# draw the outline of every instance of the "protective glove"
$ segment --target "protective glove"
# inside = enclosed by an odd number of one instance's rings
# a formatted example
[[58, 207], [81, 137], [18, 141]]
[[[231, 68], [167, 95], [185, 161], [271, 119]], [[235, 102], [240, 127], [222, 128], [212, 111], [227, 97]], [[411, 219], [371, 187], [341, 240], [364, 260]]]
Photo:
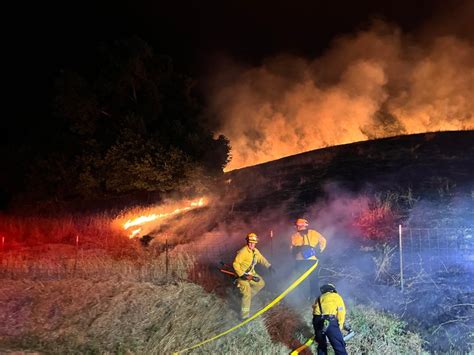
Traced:
[[343, 328], [345, 330], [349, 332], [352, 330], [351, 325], [347, 322], [345, 322]]

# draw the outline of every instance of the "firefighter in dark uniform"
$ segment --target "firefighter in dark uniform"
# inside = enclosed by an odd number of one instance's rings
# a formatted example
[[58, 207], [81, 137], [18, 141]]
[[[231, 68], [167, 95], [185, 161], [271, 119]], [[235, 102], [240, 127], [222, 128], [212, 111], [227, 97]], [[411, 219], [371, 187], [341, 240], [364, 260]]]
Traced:
[[343, 299], [337, 292], [335, 286], [332, 284], [327, 284], [320, 287], [321, 294], [319, 298], [317, 298], [313, 306], [313, 325], [315, 333], [315, 340], [318, 344], [318, 355], [327, 355], [327, 342], [326, 337], [328, 338], [330, 343], [334, 350], [336, 355], [347, 355], [345, 347], [345, 342], [341, 330], [343, 329], [344, 325], [346, 311]]

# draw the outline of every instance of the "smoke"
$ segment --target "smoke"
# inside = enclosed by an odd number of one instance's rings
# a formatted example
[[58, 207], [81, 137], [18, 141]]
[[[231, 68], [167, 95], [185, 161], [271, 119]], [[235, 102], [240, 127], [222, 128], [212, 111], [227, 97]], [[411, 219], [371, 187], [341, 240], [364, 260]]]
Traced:
[[228, 170], [244, 167], [323, 147], [382, 137], [431, 131], [474, 129], [474, 47], [470, 38], [448, 34], [429, 37], [425, 32], [416, 40], [396, 27], [376, 20], [368, 30], [344, 36], [333, 41], [332, 46], [319, 58], [309, 59], [284, 54], [265, 60], [259, 67], [243, 67], [228, 59], [222, 61], [209, 88], [210, 110], [218, 120], [219, 133], [229, 137], [232, 147], [232, 160], [228, 166]]

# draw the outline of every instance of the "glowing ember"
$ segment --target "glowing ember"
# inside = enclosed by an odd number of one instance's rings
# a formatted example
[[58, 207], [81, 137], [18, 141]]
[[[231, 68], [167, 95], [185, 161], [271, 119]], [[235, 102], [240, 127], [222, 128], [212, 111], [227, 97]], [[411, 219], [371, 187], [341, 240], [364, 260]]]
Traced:
[[[203, 197], [199, 199], [191, 202], [186, 206], [181, 208], [177, 208], [171, 212], [155, 213], [149, 215], [145, 215], [130, 219], [123, 224], [124, 231], [134, 226], [140, 226], [144, 224], [158, 219], [162, 219], [182, 213], [186, 212], [192, 209], [198, 208], [204, 206], [206, 203]], [[141, 232], [142, 228], [138, 228], [131, 231], [129, 238], [135, 237]]]

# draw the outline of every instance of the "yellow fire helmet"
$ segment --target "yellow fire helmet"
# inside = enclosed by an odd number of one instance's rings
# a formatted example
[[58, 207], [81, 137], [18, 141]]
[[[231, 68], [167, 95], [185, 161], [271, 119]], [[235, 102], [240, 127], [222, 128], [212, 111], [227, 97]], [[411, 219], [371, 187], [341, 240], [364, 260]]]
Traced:
[[247, 243], [256, 243], [254, 244], [258, 243], [258, 236], [254, 233], [249, 233], [248, 235], [247, 233], [246, 239]]
[[295, 223], [296, 226], [303, 226], [307, 227], [309, 224], [308, 220], [303, 218], [298, 218]]

